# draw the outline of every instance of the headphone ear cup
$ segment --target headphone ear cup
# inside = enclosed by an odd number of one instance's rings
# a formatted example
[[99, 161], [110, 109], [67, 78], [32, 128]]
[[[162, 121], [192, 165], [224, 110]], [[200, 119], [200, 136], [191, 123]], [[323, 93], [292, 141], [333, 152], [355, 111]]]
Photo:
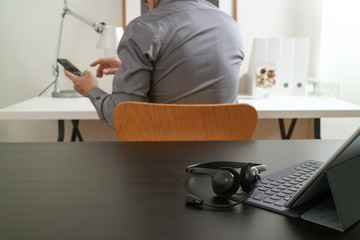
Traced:
[[242, 190], [247, 193], [251, 193], [256, 187], [257, 182], [258, 182], [251, 174], [251, 167], [254, 167], [250, 164], [246, 164], [242, 169], [241, 167], [240, 178], [240, 182]]
[[221, 178], [221, 184], [219, 184], [220, 181], [218, 181], [216, 176], [213, 177], [213, 182], [212, 186], [214, 191], [219, 197], [228, 198], [235, 194], [239, 188], [240, 186], [240, 175], [235, 169], [227, 167], [221, 167], [223, 168], [219, 168], [219, 173], [223, 173], [227, 173], [228, 177], [227, 177], [226, 181], [224, 181], [225, 176], [222, 174]]

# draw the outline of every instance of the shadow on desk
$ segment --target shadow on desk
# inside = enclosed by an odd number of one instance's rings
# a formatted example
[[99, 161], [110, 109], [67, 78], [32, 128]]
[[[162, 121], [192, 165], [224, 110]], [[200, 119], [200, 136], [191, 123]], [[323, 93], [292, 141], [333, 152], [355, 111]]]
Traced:
[[[355, 229], [360, 229], [360, 224], [356, 224], [348, 229], [344, 232], [341, 232], [321, 226], [318, 225], [310, 222], [305, 221], [301, 219], [287, 217], [285, 223], [289, 232], [302, 232], [302, 233], [299, 239], [324, 239], [328, 240], [335, 239], [340, 239], [344, 238], [349, 239], [358, 239], [359, 237], [358, 233], [356, 233]], [[321, 232], [321, 236], [314, 238], [314, 232]]]

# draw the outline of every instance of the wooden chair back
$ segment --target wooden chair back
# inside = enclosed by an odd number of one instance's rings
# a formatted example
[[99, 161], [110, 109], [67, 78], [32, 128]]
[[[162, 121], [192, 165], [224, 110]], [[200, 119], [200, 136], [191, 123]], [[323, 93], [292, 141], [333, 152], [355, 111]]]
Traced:
[[120, 141], [216, 141], [239, 140], [251, 140], [257, 124], [257, 112], [252, 106], [245, 104], [165, 104], [134, 102], [124, 102], [117, 105], [114, 111], [114, 124]]

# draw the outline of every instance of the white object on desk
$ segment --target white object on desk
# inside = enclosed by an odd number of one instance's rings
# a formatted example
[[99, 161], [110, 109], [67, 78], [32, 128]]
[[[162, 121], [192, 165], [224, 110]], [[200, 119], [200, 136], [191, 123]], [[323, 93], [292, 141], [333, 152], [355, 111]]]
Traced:
[[246, 92], [254, 96], [260, 96], [262, 92], [257, 89], [255, 80], [256, 78], [256, 70], [264, 66], [265, 66], [276, 71], [276, 83], [274, 87], [269, 90], [270, 95], [291, 96], [305, 96], [305, 89], [307, 72], [308, 58], [308, 39], [304, 38], [259, 38], [254, 39], [252, 49], [247, 77], [247, 87]]

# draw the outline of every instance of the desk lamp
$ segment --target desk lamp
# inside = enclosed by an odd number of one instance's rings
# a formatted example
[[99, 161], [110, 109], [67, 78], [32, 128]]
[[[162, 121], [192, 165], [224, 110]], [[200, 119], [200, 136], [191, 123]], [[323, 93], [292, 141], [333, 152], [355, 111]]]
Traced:
[[114, 27], [108, 26], [103, 22], [93, 22], [90, 20], [71, 10], [67, 5], [67, 0], [64, 0], [64, 6], [62, 16], [58, 43], [57, 56], [55, 60], [55, 64], [52, 66], [53, 70], [53, 74], [55, 78], [54, 84], [55, 86], [51, 96], [61, 98], [65, 98], [82, 97], [79, 93], [74, 90], [60, 90], [58, 79], [59, 75], [59, 67], [57, 61], [58, 57], [59, 59], [62, 44], [62, 40], [64, 20], [66, 15], [70, 15], [93, 28], [97, 33], [102, 34], [96, 47], [105, 49], [106, 53], [110, 49], [116, 49], [122, 36], [123, 31], [121, 27]]
[[113, 49], [117, 49], [119, 42], [124, 32], [122, 27], [118, 27], [106, 26], [105, 27], [102, 32], [101, 36], [98, 42], [97, 47], [105, 50], [105, 57], [109, 57], [109, 50]]

